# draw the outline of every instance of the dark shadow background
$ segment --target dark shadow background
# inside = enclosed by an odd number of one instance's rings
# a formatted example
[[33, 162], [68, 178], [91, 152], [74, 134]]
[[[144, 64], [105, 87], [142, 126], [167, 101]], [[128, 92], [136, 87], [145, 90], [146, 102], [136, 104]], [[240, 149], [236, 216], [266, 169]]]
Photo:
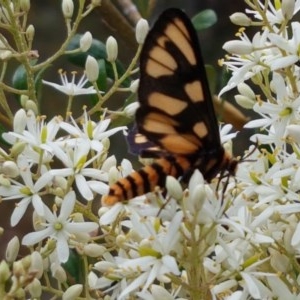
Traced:
[[[205, 63], [215, 66], [221, 74], [221, 70], [216, 61], [226, 53], [222, 50], [222, 46], [226, 40], [234, 39], [234, 35], [238, 28], [230, 23], [229, 16], [233, 13], [239, 11], [244, 11], [243, 1], [230, 1], [208, 0], [195, 1], [189, 0], [182, 0], [168, 1], [158, 0], [154, 8], [153, 13], [149, 20], [151, 24], [160, 13], [167, 8], [172, 7], [176, 7], [181, 8], [191, 17], [201, 10], [209, 8], [214, 10], [218, 17], [218, 23], [212, 27], [200, 33], [199, 38]], [[60, 46], [66, 34], [63, 18], [61, 12], [61, 1], [45, 0], [41, 1], [37, 0], [32, 0], [29, 18], [29, 24], [33, 24], [35, 28], [35, 36], [33, 48], [38, 50], [40, 59], [38, 60], [43, 61], [53, 54]], [[109, 35], [115, 36], [119, 45], [119, 58], [126, 65], [131, 59], [135, 50], [133, 46], [127, 40], [123, 38], [121, 33], [115, 30], [113, 20], [108, 24], [101, 13], [101, 7], [99, 7], [89, 16], [84, 20], [79, 29], [79, 33], [90, 31], [95, 38], [105, 41]], [[28, 214], [28, 218], [24, 217], [18, 226], [14, 228], [10, 228], [9, 222], [12, 206], [12, 202], [6, 203], [1, 203], [1, 215], [0, 226], [6, 228], [5, 235], [1, 237], [0, 258], [3, 254], [8, 240], [16, 234], [21, 238], [31, 225], [31, 213]], [[48, 121], [55, 115], [64, 113], [66, 105], [66, 98], [62, 94], [47, 86], [43, 87], [42, 109], [41, 113], [47, 115]], [[76, 67], [68, 62], [64, 57], [60, 57], [45, 73], [43, 77], [47, 81], [59, 82], [58, 69], [63, 69], [69, 71], [76, 70]], [[111, 153], [117, 156], [119, 163], [124, 156], [133, 159], [133, 156], [128, 155], [128, 150], [126, 145], [124, 136], [119, 135], [111, 140]], [[248, 147], [248, 138], [249, 134], [244, 131], [239, 134], [238, 141], [234, 141], [235, 149], [239, 149], [239, 154]], [[115, 106], [115, 102], [121, 105], [125, 98], [124, 94], [119, 94], [111, 99], [109, 105]], [[75, 100], [77, 108], [81, 109], [87, 99], [84, 97], [76, 97]], [[14, 63], [9, 65], [9, 75], [13, 73], [18, 64]], [[18, 104], [12, 96], [10, 104], [18, 109]], [[226, 99], [233, 100], [232, 94], [228, 94]], [[6, 78], [8, 84], [11, 81], [8, 75]]]

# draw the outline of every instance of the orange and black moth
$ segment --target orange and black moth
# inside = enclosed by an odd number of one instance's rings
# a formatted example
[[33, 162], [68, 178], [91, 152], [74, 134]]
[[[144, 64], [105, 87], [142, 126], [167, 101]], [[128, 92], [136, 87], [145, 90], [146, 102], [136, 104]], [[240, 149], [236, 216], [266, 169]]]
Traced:
[[148, 34], [141, 53], [140, 62], [140, 80], [138, 92], [138, 98], [140, 105], [136, 113], [136, 121], [138, 133], [135, 140], [138, 145], [149, 145], [141, 151], [141, 157], [152, 157], [156, 158], [153, 164], [146, 166], [124, 178], [119, 180], [111, 186], [108, 195], [102, 196], [102, 204], [111, 205], [154, 190], [155, 186], [164, 187], [168, 175], [188, 179], [195, 169], [199, 169], [208, 183], [219, 173], [227, 173], [234, 175], [238, 161], [225, 151], [220, 140], [218, 121], [216, 117], [210, 92], [196, 32], [190, 20], [181, 10], [172, 8], [162, 13]]

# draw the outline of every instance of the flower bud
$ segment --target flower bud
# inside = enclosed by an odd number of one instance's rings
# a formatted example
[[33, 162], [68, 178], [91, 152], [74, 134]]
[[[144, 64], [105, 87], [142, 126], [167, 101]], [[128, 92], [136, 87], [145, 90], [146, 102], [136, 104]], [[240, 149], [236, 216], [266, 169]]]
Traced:
[[13, 124], [14, 132], [22, 134], [26, 126], [27, 120], [27, 115], [25, 110], [23, 109], [19, 109], [15, 114]]
[[110, 169], [108, 173], [109, 184], [113, 184], [114, 183], [120, 178], [119, 171], [117, 168], [118, 167], [114, 167], [110, 168]]
[[11, 272], [10, 272], [8, 264], [3, 259], [0, 263], [0, 281], [2, 284], [6, 282], [9, 278], [11, 274]]
[[65, 270], [60, 265], [56, 263], [52, 263], [51, 266], [51, 272], [52, 276], [56, 279], [61, 283], [62, 283], [66, 282], [67, 278], [67, 276]]
[[63, 293], [62, 299], [65, 300], [74, 299], [80, 296], [81, 293], [83, 289], [83, 286], [80, 284], [76, 284], [71, 286]]
[[102, 261], [98, 262], [94, 264], [94, 268], [98, 271], [104, 273], [111, 269], [115, 269], [116, 268], [116, 264], [112, 262], [106, 261]]
[[91, 5], [94, 7], [101, 6], [101, 1], [103, 0], [91, 0]]
[[23, 12], [28, 12], [30, 9], [30, 0], [20, 0], [20, 7]]
[[252, 109], [255, 103], [253, 100], [248, 97], [241, 95], [235, 95], [234, 98], [235, 96], [235, 101], [242, 107], [246, 109]]
[[23, 264], [21, 260], [20, 260], [13, 262], [13, 274], [18, 278], [25, 275], [26, 273], [25, 269], [24, 268]]
[[53, 185], [55, 188], [59, 188], [63, 190], [66, 190], [68, 186], [68, 182], [65, 177], [59, 176], [55, 176], [53, 179]]
[[73, 213], [72, 216], [72, 220], [75, 222], [79, 222], [77, 223], [84, 222], [84, 217], [82, 213], [76, 212], [78, 213]]
[[116, 238], [115, 240], [116, 246], [120, 248], [124, 248], [126, 241], [127, 243], [127, 239], [123, 234], [119, 234]]
[[288, 273], [291, 269], [290, 261], [289, 258], [285, 255], [275, 250], [271, 249], [269, 249], [271, 253], [270, 263], [273, 269], [278, 272], [283, 273]]
[[102, 156], [104, 160], [106, 155], [107, 157], [107, 150], [109, 149], [110, 145], [110, 141], [108, 137], [104, 137], [106, 138], [103, 138], [101, 142], [103, 146], [103, 150], [104, 154], [103, 152]]
[[35, 252], [31, 253], [31, 264], [29, 270], [32, 272], [36, 273], [35, 277], [38, 278], [38, 279], [42, 277], [44, 269], [43, 266], [43, 260], [41, 254], [37, 251], [33, 251]]
[[123, 112], [124, 112], [125, 115], [130, 118], [134, 116], [139, 106], [139, 103], [138, 102], [134, 102], [130, 104], [125, 107]]
[[25, 295], [25, 291], [22, 287], [18, 288], [17, 289], [18, 284], [20, 284], [17, 279], [16, 282], [15, 286], [12, 286], [11, 289], [12, 290], [15, 292], [13, 294], [15, 299], [26, 299]]
[[97, 60], [93, 57], [89, 55], [88, 56], [86, 60], [85, 67], [85, 72], [88, 79], [92, 83], [97, 81], [99, 74], [99, 66]]
[[33, 25], [31, 24], [27, 27], [26, 32], [26, 37], [28, 41], [32, 42], [34, 38], [35, 33], [35, 29]]
[[6, 259], [9, 263], [11, 263], [15, 261], [19, 252], [20, 247], [20, 243], [18, 237], [16, 236], [14, 236], [9, 242], [7, 246], [5, 255]]
[[102, 165], [101, 170], [105, 172], [109, 172], [111, 168], [116, 167], [117, 161], [115, 156], [113, 155], [111, 156], [110, 156], [106, 159]]
[[136, 39], [138, 43], [139, 44], [143, 44], [148, 33], [149, 29], [149, 25], [146, 19], [141, 18], [138, 22], [136, 26]]
[[166, 291], [166, 289], [161, 286], [154, 284], [152, 284], [150, 290], [151, 290], [151, 294], [154, 300], [155, 299], [166, 299], [170, 298], [170, 295], [168, 291]]
[[31, 257], [32, 256], [29, 255], [25, 256], [25, 257], [21, 259], [22, 264], [24, 268], [25, 271], [26, 269], [26, 271], [30, 268], [31, 264]]
[[7, 187], [10, 187], [11, 186], [11, 182], [10, 181], [4, 174], [0, 174], [0, 185]]
[[295, 124], [291, 124], [286, 127], [287, 133], [292, 139], [298, 143], [300, 142], [300, 125]]
[[135, 79], [137, 80], [132, 81], [129, 88], [132, 93], [136, 93], [139, 86], [139, 79]]
[[32, 282], [27, 286], [27, 288], [31, 296], [31, 299], [40, 299], [40, 298], [42, 294], [42, 289], [40, 281], [36, 278], [34, 278]]
[[233, 54], [241, 55], [250, 54], [253, 50], [254, 49], [252, 44], [249, 41], [248, 43], [244, 41], [238, 40], [232, 40], [225, 43], [222, 48], [226, 51]]
[[84, 246], [84, 254], [90, 257], [99, 257], [103, 255], [103, 254], [106, 250], [106, 248], [101, 245], [95, 244], [88, 244]]
[[203, 205], [206, 200], [206, 193], [205, 186], [202, 184], [198, 184], [191, 192], [189, 201], [190, 201], [193, 206], [196, 212], [201, 210]]
[[24, 142], [18, 142], [14, 144], [11, 149], [11, 155], [14, 157], [18, 156], [21, 152], [22, 153], [26, 146], [26, 143]]
[[62, 11], [65, 18], [69, 19], [73, 16], [74, 8], [74, 4], [72, 0], [63, 0], [62, 3]]
[[63, 198], [58, 196], [55, 196], [54, 202], [57, 207], [60, 208], [62, 204], [63, 200]]
[[166, 181], [166, 187], [169, 195], [175, 199], [175, 200], [179, 201], [182, 199], [183, 193], [182, 188], [179, 182], [172, 176], [167, 176]]
[[16, 178], [20, 174], [19, 169], [16, 163], [12, 161], [5, 161], [2, 166], [2, 170], [3, 174], [7, 176], [8, 177], [12, 178]]
[[[11, 22], [11, 16], [7, 9], [2, 5], [0, 11], [0, 17], [1, 21], [5, 24], [10, 24]], [[10, 0], [9, 7], [9, 11], [10, 9], [13, 14], [14, 12], [14, 3], [11, 1]], [[2, 37], [3, 39], [3, 36]]]
[[241, 94], [251, 99], [255, 100], [256, 98], [255, 94], [251, 88], [245, 83], [241, 83], [239, 84], [238, 84], [237, 88], [240, 94]]
[[106, 44], [107, 60], [110, 62], [115, 62], [116, 58], [117, 60], [118, 52], [118, 45], [116, 39], [113, 37], [111, 36], [107, 38]]
[[34, 101], [29, 99], [30, 100], [26, 101], [24, 108], [27, 110], [31, 110], [36, 114], [34, 115], [38, 115], [38, 108], [35, 102]]
[[26, 95], [22, 94], [20, 97], [20, 103], [22, 107], [24, 107], [26, 103], [27, 100], [28, 102], [29, 97]]
[[[224, 281], [220, 283], [215, 285], [212, 289], [214, 295], [217, 294], [223, 294], [230, 290], [235, 286], [237, 285], [237, 281], [234, 279], [230, 279], [228, 280], [224, 280]], [[238, 296], [233, 296], [236, 298], [241, 298]]]
[[[109, 207], [102, 206], [98, 211], [98, 215], [101, 219], [101, 215], [102, 216], [107, 213], [110, 209]], [[100, 224], [102, 224], [101, 222]]]
[[88, 284], [89, 288], [94, 289], [98, 288], [97, 287], [98, 277], [94, 272], [89, 272], [88, 277]]
[[240, 12], [233, 13], [230, 17], [231, 22], [236, 25], [240, 26], [244, 26], [246, 27], [251, 25], [252, 20], [245, 14]]
[[294, 14], [295, 6], [295, 0], [282, 0], [281, 7], [283, 17], [287, 20], [293, 19], [292, 18]]
[[80, 39], [80, 48], [82, 52], [85, 52], [91, 47], [93, 39], [92, 35], [88, 30]]
[[130, 174], [133, 170], [131, 162], [127, 159], [123, 158], [125, 159], [122, 159], [120, 167], [120, 171], [122, 172], [123, 176], [126, 176]]

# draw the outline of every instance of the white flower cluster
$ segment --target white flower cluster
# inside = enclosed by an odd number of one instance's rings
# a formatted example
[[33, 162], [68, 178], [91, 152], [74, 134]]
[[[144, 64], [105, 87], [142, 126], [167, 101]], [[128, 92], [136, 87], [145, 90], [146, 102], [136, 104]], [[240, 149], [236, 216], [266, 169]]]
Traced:
[[[110, 209], [104, 208], [100, 210], [100, 223], [102, 230], [113, 238], [107, 246], [112, 252], [103, 253], [103, 260], [94, 264], [94, 270], [90, 273], [89, 282], [91, 288], [98, 289], [111, 294], [113, 299], [124, 299], [129, 295], [135, 295], [142, 299], [182, 299], [189, 299], [189, 294], [181, 285], [187, 284], [192, 279], [187, 277], [187, 272], [183, 269], [188, 268], [191, 260], [198, 264], [198, 251], [208, 254], [213, 250], [211, 243], [214, 239], [216, 231], [217, 221], [223, 215], [225, 207], [223, 203], [217, 199], [210, 187], [204, 184], [203, 176], [196, 170], [191, 179], [189, 185], [189, 192], [183, 192], [179, 183], [172, 177], [168, 178], [167, 183], [169, 194], [181, 195], [183, 199], [183, 207], [179, 206], [176, 200], [169, 195], [165, 198], [161, 195], [150, 194], [130, 200], [128, 204], [117, 204]], [[177, 276], [179, 284], [172, 283], [172, 276]], [[192, 278], [195, 282], [200, 278]], [[159, 286], [153, 284], [160, 282]], [[194, 246], [188, 244], [194, 242]]]
[[[299, 22], [291, 22], [292, 16], [300, 10], [300, 1], [288, 0], [284, 0], [281, 6], [275, 8], [270, 0], [264, 4], [260, 1], [245, 1], [253, 9], [246, 9], [247, 14], [253, 16], [253, 21], [246, 15], [242, 13], [238, 13], [231, 16], [231, 19], [237, 24], [244, 24], [244, 18], [248, 20], [247, 26], [259, 26], [262, 31], [257, 31], [251, 39], [246, 35], [245, 27], [241, 27], [237, 35], [240, 39], [226, 42], [222, 48], [230, 53], [222, 63], [233, 73], [227, 85], [221, 90], [220, 95], [235, 87], [240, 83], [245, 81], [250, 78], [258, 81], [267, 79], [259, 76], [265, 77], [269, 74], [279, 72], [281, 69], [294, 66], [299, 59], [298, 55], [299, 35]], [[289, 13], [285, 12], [289, 9]]]
[[[253, 109], [260, 117], [247, 123], [244, 128], [256, 128], [257, 132], [250, 139], [257, 144], [257, 149], [250, 150], [251, 154], [244, 162], [239, 164], [235, 194], [231, 207], [226, 211], [228, 228], [224, 229], [220, 243], [215, 249], [215, 257], [206, 258], [205, 264], [214, 273], [235, 274], [212, 288], [212, 294], [216, 297], [221, 294], [227, 294], [226, 299], [299, 299], [300, 295], [299, 285], [300, 279], [299, 274], [295, 271], [299, 266], [295, 259], [300, 255], [299, 223], [300, 201], [299, 189], [300, 171], [299, 147], [300, 125], [300, 69], [298, 63], [299, 59], [300, 33], [299, 23], [292, 20], [300, 9], [300, 0], [266, 1], [251, 1], [245, 1], [249, 7], [245, 13], [236, 13], [231, 16], [232, 22], [241, 26], [238, 35], [239, 39], [224, 43], [224, 49], [229, 53], [222, 62], [232, 74], [227, 86], [222, 89], [221, 94], [237, 86], [239, 94], [235, 96], [237, 102], [246, 109]], [[247, 28], [251, 26], [256, 27], [256, 32], [251, 39], [247, 34]], [[244, 82], [248, 80], [252, 83], [253, 89]]]
[[[109, 237], [106, 248], [112, 250], [103, 254], [101, 261], [96, 263], [89, 277], [89, 284], [92, 289], [103, 291], [114, 299], [125, 299], [130, 296], [142, 299], [221, 299], [231, 300], [240, 299], [300, 299], [300, 282], [298, 258], [300, 254], [300, 170], [300, 116], [299, 112], [300, 96], [300, 69], [298, 65], [300, 40], [299, 36], [300, 28], [298, 23], [291, 21], [300, 8], [300, 0], [265, 1], [245, 0], [249, 8], [245, 13], [236, 13], [231, 18], [234, 23], [243, 26], [254, 26], [258, 31], [251, 40], [247, 35], [245, 28], [240, 29], [237, 40], [226, 43], [224, 47], [229, 53], [223, 63], [233, 74], [221, 94], [237, 86], [239, 94], [235, 98], [244, 107], [256, 111], [261, 117], [248, 123], [245, 127], [261, 129], [251, 138], [258, 146], [249, 149], [249, 156], [239, 164], [236, 180], [221, 181], [219, 192], [215, 191], [215, 184], [207, 185], [197, 170], [193, 175], [186, 190], [173, 178], [167, 178], [167, 196], [158, 192], [133, 199], [127, 204], [118, 204], [111, 208], [101, 208], [100, 213], [100, 227]], [[256, 85], [255, 91], [246, 83], [247, 79]], [[231, 137], [223, 137], [221, 141], [227, 141]]]
[[[129, 84], [133, 74], [137, 73], [137, 62], [149, 27], [146, 20], [138, 21], [136, 30], [137, 50], [128, 66], [123, 65], [118, 58], [118, 42], [112, 37], [108, 38], [105, 47], [101, 41], [93, 39], [92, 33], [78, 34], [81, 22], [97, 7], [101, 5], [101, 0], [81, 1], [76, 6], [74, 0], [64, 0], [52, 5], [61, 5], [61, 15], [65, 28], [60, 33], [66, 33], [56, 41], [55, 51], [43, 59], [32, 45], [37, 45], [36, 26], [31, 18], [31, 0], [0, 1], [0, 22], [2, 30], [0, 35], [1, 87], [1, 142], [3, 146], [0, 150], [0, 199], [5, 205], [1, 209], [2, 215], [7, 214], [12, 228], [7, 228], [6, 218], [2, 218], [0, 229], [1, 244], [0, 283], [0, 299], [41, 299], [48, 297], [67, 299], [100, 299], [102, 292], [97, 290], [91, 290], [87, 283], [91, 264], [109, 252], [105, 240], [107, 236], [102, 234], [97, 213], [102, 195], [108, 192], [108, 181], [132, 171], [131, 163], [124, 159], [121, 164], [122, 170], [116, 167], [117, 161], [113, 155], [108, 157], [109, 137], [117, 132], [126, 130], [125, 126], [112, 126], [111, 120], [122, 125], [126, 122], [122, 118], [132, 118], [138, 104], [130, 101], [137, 89], [138, 79]], [[61, 84], [45, 81], [46, 70], [60, 59], [68, 59], [83, 74], [78, 81], [73, 71], [70, 79], [65, 71], [60, 70]], [[46, 100], [43, 84], [54, 88], [63, 93], [67, 101], [61, 99], [62, 106], [58, 108], [63, 116], [48, 117], [58, 114], [57, 108]], [[104, 104], [117, 92], [127, 93], [128, 100], [123, 107], [110, 112]], [[80, 95], [86, 105], [83, 112], [77, 110], [79, 104], [74, 101]], [[46, 116], [40, 110], [52, 109]], [[114, 4], [109, 2], [107, 6], [113, 8]], [[127, 146], [122, 143], [122, 147], [126, 152]], [[113, 9], [112, 16], [118, 11]], [[17, 105], [12, 104], [15, 98]], [[16, 112], [18, 106], [23, 107]]]
[[[97, 123], [92, 121], [84, 110], [81, 129], [70, 115], [71, 122], [65, 122], [59, 117], [54, 117], [47, 124], [44, 117], [37, 117], [33, 111], [21, 109], [16, 114], [14, 120], [14, 131], [3, 133], [3, 138], [13, 146], [9, 155], [2, 150], [2, 156], [9, 158], [3, 162], [0, 183], [0, 195], [3, 201], [18, 200], [11, 216], [11, 225], [16, 226], [25, 214], [29, 204], [33, 205], [35, 213], [41, 218], [40, 225], [46, 229], [25, 235], [22, 244], [31, 245], [50, 237], [57, 240], [57, 249], [59, 262], [65, 262], [68, 258], [70, 237], [77, 233], [89, 233], [98, 227], [97, 223], [85, 222], [71, 222], [71, 215], [74, 211], [76, 197], [72, 189], [78, 189], [77, 200], [90, 201], [94, 199], [96, 194], [102, 195], [107, 192], [108, 170], [105, 162], [107, 155], [108, 137], [118, 131], [125, 130], [125, 126], [107, 130], [110, 120], [105, 118]], [[49, 210], [48, 206], [53, 206], [54, 203], [61, 208], [59, 216]]]
[[[95, 58], [87, 57], [85, 76], [75, 85], [75, 72], [70, 83], [65, 73], [61, 72], [62, 85], [44, 82], [68, 95], [70, 108], [73, 97], [78, 95], [95, 94], [100, 101], [90, 110], [84, 112], [80, 122], [74, 119], [67, 108], [65, 119], [57, 116], [48, 121], [27, 106], [15, 113], [13, 131], [3, 134], [4, 140], [12, 146], [8, 153], [1, 149], [0, 195], [2, 200], [16, 202], [10, 224], [15, 227], [28, 213], [28, 206], [32, 205], [34, 230], [22, 237], [21, 242], [16, 236], [8, 243], [4, 259], [0, 264], [0, 276], [5, 284], [10, 277], [11, 289], [25, 287], [33, 298], [41, 298], [42, 289], [50, 291], [47, 274], [57, 281], [57, 289], [50, 287], [57, 297], [62, 296], [64, 300], [79, 297], [103, 299], [202, 299], [246, 300], [251, 299], [300, 299], [300, 195], [300, 92], [299, 62], [300, 26], [293, 19], [300, 9], [300, 0], [244, 0], [250, 8], [231, 16], [232, 22], [240, 26], [237, 40], [227, 42], [223, 48], [229, 52], [223, 63], [233, 75], [221, 93], [237, 87], [236, 101], [245, 108], [254, 110], [260, 117], [249, 122], [245, 127], [261, 129], [251, 138], [258, 146], [249, 149], [249, 156], [239, 164], [236, 178], [222, 177], [208, 185], [196, 169], [185, 190], [174, 177], [167, 177], [166, 191], [158, 190], [112, 207], [101, 207], [97, 217], [92, 211], [93, 199], [108, 192], [108, 184], [133, 172], [131, 163], [124, 159], [117, 169], [114, 156], [107, 157], [108, 137], [119, 131], [126, 130], [124, 126], [108, 129], [111, 120], [105, 118], [103, 104], [118, 87], [118, 74], [114, 67], [116, 86], [102, 96], [97, 85], [99, 67]], [[67, 274], [75, 252], [75, 263], [82, 262], [82, 270], [70, 277], [84, 277], [72, 286]], [[70, 28], [74, 11], [73, 0], [63, 0], [62, 5], [63, 14]], [[118, 45], [112, 37], [107, 42], [108, 60], [114, 65], [118, 55]], [[136, 36], [140, 50], [148, 30], [147, 22], [142, 20], [137, 25]], [[16, 261], [21, 243], [33, 248], [29, 256]], [[132, 116], [137, 106], [134, 102], [121, 111], [115, 112], [115, 116]], [[221, 130], [222, 143], [228, 143], [236, 134], [230, 134], [230, 126], [226, 125]], [[250, 39], [244, 27], [252, 26], [258, 31]], [[99, 122], [92, 121], [90, 115], [101, 112], [102, 118]], [[91, 42], [91, 36], [87, 34], [88, 43], [81, 46], [86, 50]], [[126, 91], [136, 91], [137, 80]], [[133, 71], [138, 54], [127, 72]], [[86, 87], [87, 79], [94, 86]], [[257, 86], [252, 89], [248, 81]]]

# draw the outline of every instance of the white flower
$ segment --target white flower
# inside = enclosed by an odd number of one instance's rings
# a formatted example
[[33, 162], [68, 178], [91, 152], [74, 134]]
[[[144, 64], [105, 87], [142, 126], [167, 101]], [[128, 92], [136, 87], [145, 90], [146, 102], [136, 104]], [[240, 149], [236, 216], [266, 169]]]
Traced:
[[176, 297], [176, 296], [180, 291], [180, 287], [176, 290], [171, 293], [169, 292], [167, 288], [165, 288], [162, 286], [154, 284], [152, 284], [150, 288], [149, 287], [150, 291], [146, 291], [138, 292], [136, 294], [140, 299], [151, 300], [161, 299], [168, 300], [173, 300], [177, 299], [178, 300], [183, 300], [187, 298]]
[[266, 28], [262, 33], [258, 32], [255, 34], [251, 41], [245, 32], [240, 33], [239, 38], [240, 36], [239, 48], [244, 43], [244, 47], [249, 49], [251, 43], [253, 50], [251, 53], [240, 55], [234, 51], [231, 56], [227, 56], [226, 60], [221, 63], [226, 66], [232, 72], [232, 76], [224, 88], [220, 91], [219, 96], [235, 87], [242, 82], [243, 82], [254, 76], [268, 67], [266, 61], [270, 55], [269, 44], [267, 40], [270, 31]]
[[88, 80], [85, 74], [84, 73], [77, 84], [75, 82], [76, 72], [72, 72], [72, 79], [69, 83], [66, 73], [61, 70], [60, 71], [60, 76], [62, 84], [62, 85], [43, 80], [41, 81], [45, 84], [53, 87], [63, 93], [69, 96], [85, 95], [98, 93], [97, 92], [93, 86], [85, 87], [86, 83], [87, 84]]
[[44, 207], [45, 215], [44, 213], [45, 223], [40, 224], [45, 228], [39, 231], [29, 233], [23, 237], [22, 242], [23, 245], [33, 245], [47, 238], [55, 239], [57, 243], [56, 248], [58, 256], [59, 261], [63, 263], [67, 261], [69, 256], [69, 241], [71, 237], [75, 234], [80, 233], [88, 233], [93, 231], [97, 229], [98, 225], [92, 222], [80, 222], [76, 223], [71, 220], [70, 216], [73, 211], [75, 203], [75, 193], [71, 190], [64, 198], [61, 206], [59, 215], [57, 215], [56, 210], [52, 213], [48, 207]]
[[156, 218], [151, 218], [145, 219], [142, 223], [140, 216], [132, 210], [130, 216], [130, 222], [125, 222], [124, 225], [129, 226], [133, 232], [134, 236], [141, 237], [140, 245], [135, 245], [134, 240], [132, 246], [137, 250], [131, 252], [130, 258], [118, 256], [114, 256], [114, 261], [107, 263], [103, 261], [95, 264], [95, 269], [105, 273], [104, 279], [112, 276], [116, 278], [127, 278], [127, 287], [122, 290], [119, 296], [120, 298], [124, 297], [139, 288], [146, 291], [151, 284], [156, 280], [163, 282], [169, 282], [167, 274], [171, 273], [178, 276], [180, 273], [176, 260], [171, 254], [174, 251], [180, 254], [180, 234], [179, 229], [183, 215], [182, 212], [177, 212], [171, 222], [166, 222], [158, 229], [157, 227]]
[[30, 168], [31, 167], [26, 158], [22, 155], [20, 155], [17, 160], [17, 164], [19, 168], [21, 177], [24, 183], [21, 183], [11, 179], [11, 181], [13, 184], [8, 187], [4, 186], [0, 186], [0, 194], [3, 200], [23, 199], [19, 202], [18, 202], [11, 216], [11, 226], [17, 225], [20, 220], [23, 216], [29, 204], [32, 203], [34, 210], [42, 216], [44, 212], [44, 205], [41, 197], [39, 193], [52, 179], [52, 175], [48, 172], [46, 172], [36, 180], [36, 182], [33, 181], [32, 174]]
[[283, 51], [279, 52], [283, 54], [282, 56], [274, 56], [271, 66], [272, 70], [276, 70], [287, 67], [295, 64], [299, 60], [298, 49], [300, 41], [300, 26], [298, 22], [294, 22], [291, 24], [292, 30], [292, 38], [289, 40], [287, 39], [288, 34], [287, 31], [285, 36], [273, 33], [270, 33], [268, 37], [272, 44]]
[[220, 129], [220, 133], [221, 143], [223, 144], [235, 138], [237, 134], [237, 132], [231, 132], [231, 131], [233, 127], [231, 124], [225, 124], [227, 125], [223, 125]]
[[[17, 142], [23, 142], [27, 147], [23, 153], [32, 161], [38, 163], [40, 160], [40, 155], [43, 154], [43, 161], [49, 161], [51, 158], [53, 150], [51, 144], [55, 139], [59, 129], [60, 117], [53, 117], [47, 124], [45, 121], [45, 117], [41, 116], [37, 118], [33, 111], [28, 111], [26, 115], [24, 115], [24, 111], [20, 110], [19, 113], [14, 117], [19, 119], [22, 111], [22, 120], [15, 121], [15, 131], [6, 133], [3, 134], [3, 138], [8, 142], [13, 145]], [[39, 152], [38, 149], [45, 151], [43, 152]], [[19, 129], [24, 128], [22, 131]], [[26, 121], [26, 127], [24, 126]]]
[[263, 136], [255, 134], [255, 136], [258, 140], [263, 143], [275, 143], [276, 146], [280, 146], [284, 143], [284, 138], [287, 134], [287, 126], [293, 122], [297, 119], [299, 115], [300, 97], [293, 97], [292, 92], [286, 87], [286, 83], [281, 75], [274, 73], [273, 78], [271, 85], [273, 87], [276, 98], [276, 102], [266, 101], [267, 102], [256, 103], [253, 108], [253, 109], [263, 117], [262, 119], [254, 120], [245, 125], [245, 128], [251, 128], [258, 127], [268, 130], [268, 135], [266, 135], [267, 141], [266, 139], [262, 140]]
[[67, 138], [64, 142], [73, 147], [77, 142], [88, 144], [90, 148], [100, 153], [103, 149], [103, 144], [100, 142], [104, 139], [109, 137], [119, 131], [124, 131], [128, 128], [126, 126], [122, 126], [116, 127], [112, 129], [107, 130], [111, 120], [109, 119], [100, 120], [98, 123], [93, 122], [88, 115], [86, 109], [84, 109], [83, 120], [82, 118], [81, 124], [82, 128], [80, 128], [75, 120], [70, 115], [71, 124], [64, 121], [60, 122], [60, 127], [67, 132], [72, 135], [73, 138]]
[[[299, 11], [300, 7], [300, 1], [298, 0], [289, 0], [287, 1], [291, 3], [289, 5], [293, 2], [295, 3], [293, 7], [293, 11], [288, 13], [288, 17], [285, 13], [286, 9], [285, 1], [283, 1], [284, 8], [283, 6], [284, 11], [282, 11], [282, 9], [275, 8], [272, 2], [268, 1], [266, 6], [260, 1], [258, 1], [261, 11], [264, 11], [266, 18], [267, 21], [272, 25], [276, 24], [280, 24], [286, 21], [286, 16], [289, 19]], [[249, 14], [252, 14], [256, 19], [261, 20], [262, 20], [262, 16], [260, 12], [254, 10], [250, 10], [248, 9], [245, 11]]]
[[81, 195], [87, 200], [92, 200], [94, 197], [92, 189], [93, 185], [89, 184], [85, 177], [88, 177], [102, 181], [107, 181], [107, 174], [99, 169], [93, 168], [88, 167], [92, 162], [98, 158], [101, 153], [101, 151], [88, 160], [88, 156], [90, 149], [90, 145], [80, 139], [72, 148], [68, 145], [64, 145], [64, 147], [60, 147], [59, 145], [53, 143], [52, 145], [55, 156], [64, 164], [65, 168], [55, 169], [50, 170], [49, 172], [52, 176], [56, 176], [69, 177], [74, 178], [75, 183]]

